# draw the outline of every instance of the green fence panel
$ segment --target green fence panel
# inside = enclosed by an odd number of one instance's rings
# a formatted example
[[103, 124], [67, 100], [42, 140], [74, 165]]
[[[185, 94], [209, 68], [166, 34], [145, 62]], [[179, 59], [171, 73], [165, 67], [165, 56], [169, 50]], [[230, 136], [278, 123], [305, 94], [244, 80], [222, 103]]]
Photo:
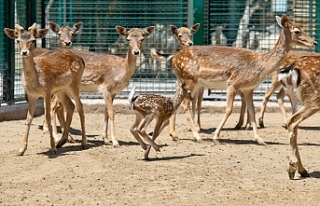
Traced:
[[[73, 49], [125, 56], [128, 48], [126, 40], [119, 36], [114, 28], [117, 24], [129, 29], [134, 27], [143, 28], [153, 25], [156, 27], [155, 32], [143, 42], [142, 53], [138, 61], [131, 83], [136, 85], [144, 92], [172, 95], [174, 91], [175, 76], [172, 72], [169, 63], [160, 63], [153, 60], [148, 53], [151, 46], [165, 53], [172, 53], [179, 49], [179, 45], [170, 30], [170, 25], [173, 24], [179, 27], [184, 26], [190, 26], [194, 23], [201, 23], [201, 32], [195, 34], [194, 41], [198, 44], [205, 44], [233, 46], [246, 48], [261, 52], [266, 52], [273, 48], [278, 37], [279, 28], [276, 24], [275, 15], [287, 14], [290, 19], [301, 24], [304, 29], [313, 37], [320, 42], [319, 7], [316, 0], [275, 0], [271, 1], [251, 0], [176, 0], [172, 1], [154, 0], [120, 0], [116, 1], [108, 0], [40, 0], [31, 1], [25, 0], [4, 0], [0, 7], [0, 14], [4, 18], [0, 18], [0, 24], [2, 28], [10, 24], [12, 28], [16, 22], [27, 29], [34, 21], [38, 24], [38, 28], [49, 28], [49, 22], [53, 21], [61, 25], [72, 25], [80, 21], [83, 21], [83, 30], [75, 36]], [[5, 36], [1, 34], [0, 63], [0, 103], [10, 102], [14, 93], [14, 101], [25, 100], [25, 93], [21, 83], [22, 64], [18, 49], [14, 42]], [[37, 46], [55, 49], [59, 47], [56, 34], [51, 31], [45, 38], [37, 42]], [[268, 78], [256, 91], [256, 95], [263, 96], [270, 83]], [[101, 94], [82, 94], [82, 97], [97, 98], [102, 98]], [[129, 89], [125, 89], [117, 97], [126, 97]], [[7, 7], [10, 3], [14, 7]], [[14, 51], [9, 50], [14, 47]]]

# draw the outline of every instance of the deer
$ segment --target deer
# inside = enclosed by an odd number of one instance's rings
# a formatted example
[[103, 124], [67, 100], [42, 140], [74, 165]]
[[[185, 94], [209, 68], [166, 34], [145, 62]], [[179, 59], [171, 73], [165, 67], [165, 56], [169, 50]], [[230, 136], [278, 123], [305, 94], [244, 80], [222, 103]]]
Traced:
[[289, 166], [288, 173], [290, 180], [294, 179], [296, 171], [303, 177], [309, 177], [310, 175], [303, 166], [301, 160], [297, 143], [298, 133], [298, 128], [299, 124], [320, 110], [320, 84], [319, 80], [320, 76], [320, 56], [314, 56], [304, 56], [296, 59], [290, 64], [285, 67], [281, 69], [278, 75], [278, 79], [281, 83], [283, 87], [287, 89], [291, 95], [295, 95], [297, 99], [301, 102], [301, 108], [292, 115], [287, 118], [286, 121], [287, 128], [291, 151], [291, 154], [289, 158]]
[[[70, 45], [71, 46], [73, 41], [74, 35], [79, 33], [82, 28], [83, 24], [82, 22], [75, 23], [72, 27], [67, 26], [67, 25], [60, 27], [57, 23], [53, 22], [49, 22], [50, 29], [55, 33], [58, 35], [60, 48], [65, 48], [70, 49]], [[63, 108], [62, 103], [58, 103], [58, 99], [57, 96], [53, 95], [51, 105], [57, 108], [51, 108], [51, 111], [55, 111], [59, 114], [57, 115], [59, 119], [59, 120], [62, 131], [64, 130], [65, 123], [64, 112]], [[56, 141], [59, 139], [58, 134], [56, 123], [55, 113], [53, 112], [52, 112], [51, 117], [53, 136]], [[43, 48], [35, 48], [34, 55], [35, 57], [49, 51], [49, 49]], [[49, 131], [47, 122], [44, 119], [43, 130], [43, 131], [47, 132]], [[73, 136], [68, 135], [68, 142], [74, 143], [75, 142], [72, 137]]]
[[56, 143], [53, 137], [51, 123], [50, 110], [52, 94], [57, 95], [59, 99], [63, 104], [67, 111], [65, 127], [61, 138], [58, 143], [62, 141], [66, 141], [71, 123], [74, 110], [74, 105], [70, 98], [72, 97], [75, 101], [80, 118], [82, 133], [82, 141], [81, 145], [82, 149], [87, 149], [87, 138], [85, 134], [85, 120], [83, 108], [79, 95], [79, 86], [85, 66], [83, 59], [70, 50], [63, 48], [56, 50], [49, 51], [34, 58], [35, 44], [36, 39], [42, 38], [48, 33], [49, 29], [44, 29], [36, 30], [36, 22], [26, 31], [22, 26], [16, 24], [15, 29], [5, 28], [4, 31], [9, 38], [16, 40], [19, 46], [22, 57], [23, 65], [23, 85], [28, 96], [28, 111], [26, 121], [26, 129], [17, 155], [22, 157], [27, 149], [30, 127], [32, 122], [37, 99], [40, 97], [44, 97], [45, 107], [45, 117], [48, 124], [50, 139], [50, 150], [56, 154], [57, 150]]
[[[170, 25], [170, 28], [172, 33], [176, 38], [181, 48], [183, 48], [188, 47], [193, 45], [192, 37], [198, 30], [200, 26], [200, 23], [196, 23], [189, 28], [185, 27], [182, 27], [178, 28], [178, 27], [174, 25]], [[196, 105], [197, 105], [198, 116], [195, 127], [198, 127], [197, 130], [200, 130], [200, 118], [200, 112], [204, 88], [200, 88], [198, 92], [198, 96], [194, 98], [193, 97], [192, 106], [192, 118], [194, 119], [195, 115]], [[169, 127], [169, 134], [172, 138], [174, 142], [175, 141], [179, 140], [179, 139], [175, 131], [176, 113], [174, 113], [171, 118], [170, 124]], [[189, 110], [190, 106], [190, 101], [191, 100], [187, 99], [182, 103], [183, 110]], [[184, 113], [188, 114], [188, 111]]]
[[[144, 151], [144, 156], [145, 160], [149, 160], [148, 156], [151, 148], [151, 145], [156, 151], [160, 152], [159, 146], [154, 142], [159, 135], [162, 131], [169, 123], [169, 119], [175, 112], [186, 98], [190, 98], [190, 94], [186, 88], [184, 83], [179, 84], [177, 81], [175, 88], [176, 92], [172, 99], [164, 96], [152, 94], [141, 94], [137, 96], [134, 96], [136, 87], [133, 87], [128, 97], [129, 103], [129, 108], [134, 111], [136, 115], [134, 123], [130, 130], [132, 134], [139, 143], [145, 152]], [[152, 134], [151, 140], [146, 132], [147, 126], [151, 123], [153, 119], [156, 119], [154, 130]], [[148, 143], [148, 147], [141, 138], [141, 137]]]
[[[113, 108], [113, 102], [116, 95], [129, 85], [130, 80], [135, 70], [137, 59], [141, 52], [142, 43], [145, 37], [148, 37], [154, 30], [155, 26], [150, 26], [143, 29], [133, 28], [128, 31], [125, 27], [120, 26], [116, 26], [117, 33], [128, 41], [128, 50], [125, 58], [114, 55], [99, 53], [76, 50], [72, 51], [84, 59], [85, 67], [81, 80], [80, 87], [80, 91], [92, 93], [95, 92], [102, 92], [105, 103], [105, 113], [103, 133], [103, 137], [105, 145], [111, 145], [107, 135], [108, 129], [108, 123], [110, 119], [111, 136], [112, 146], [116, 148], [120, 146], [115, 134], [114, 120], [115, 116]], [[56, 146], [62, 146], [65, 142], [64, 143]]]
[[[280, 88], [279, 92], [276, 94], [276, 98], [278, 102], [281, 113], [284, 120], [284, 124], [286, 124], [287, 114], [284, 105], [284, 99], [287, 95], [291, 104], [292, 114], [294, 113], [301, 107], [302, 103], [289, 91], [284, 87], [282, 86], [281, 81], [278, 80], [278, 72], [276, 71], [271, 74], [272, 83], [268, 90], [265, 93], [259, 116], [259, 125], [262, 129], [263, 128], [265, 127], [264, 122], [264, 114], [266, 109], [267, 103], [271, 96], [276, 90]], [[299, 58], [306, 56], [318, 56], [320, 55], [314, 52], [300, 51], [291, 51], [284, 64], [282, 67], [286, 67], [291, 64]]]
[[[216, 129], [214, 133], [213, 140], [213, 144], [219, 144], [218, 138], [225, 123], [232, 112], [235, 94], [239, 93], [246, 103], [249, 116], [253, 130], [254, 138], [259, 145], [267, 145], [259, 135], [257, 129], [253, 99], [253, 92], [264, 80], [268, 76], [273, 72], [277, 70], [285, 60], [293, 45], [298, 45], [311, 48], [318, 44], [297, 25], [289, 20], [285, 13], [282, 17], [276, 16], [276, 20], [278, 24], [282, 29], [278, 41], [272, 50], [266, 53], [261, 54], [251, 50], [236, 47], [216, 46], [194, 46], [185, 48], [171, 55], [152, 54], [155, 59], [165, 59], [171, 62], [171, 68], [180, 81], [185, 83], [187, 88], [191, 93], [192, 98], [199, 88], [204, 87], [217, 89], [217, 84], [223, 88], [227, 87], [227, 103], [225, 115]], [[199, 135], [195, 128], [192, 128], [193, 135]]]

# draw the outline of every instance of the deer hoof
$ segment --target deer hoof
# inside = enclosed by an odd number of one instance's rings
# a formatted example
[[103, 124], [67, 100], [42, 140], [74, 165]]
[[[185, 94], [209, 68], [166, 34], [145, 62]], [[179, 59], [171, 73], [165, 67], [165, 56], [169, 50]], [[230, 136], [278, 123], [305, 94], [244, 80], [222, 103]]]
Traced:
[[58, 148], [60, 148], [67, 142], [66, 139], [63, 139], [59, 140], [59, 141], [56, 146]]
[[260, 145], [267, 146], [267, 145], [261, 138], [257, 138], [259, 139], [256, 139], [258, 144]]
[[297, 169], [297, 164], [292, 162], [291, 160], [289, 164], [288, 174], [290, 179], [293, 180], [295, 175], [295, 173]]
[[81, 145], [82, 150], [85, 150], [89, 148], [88, 145]]
[[260, 128], [265, 128], [264, 124], [263, 119], [259, 118], [259, 124]]
[[75, 141], [71, 135], [69, 133], [67, 141], [69, 143], [75, 143]]
[[220, 142], [216, 139], [213, 140], [213, 145], [220, 145]]
[[113, 144], [114, 149], [115, 148], [119, 148], [120, 147], [120, 143], [119, 145], [118, 141], [115, 141]]

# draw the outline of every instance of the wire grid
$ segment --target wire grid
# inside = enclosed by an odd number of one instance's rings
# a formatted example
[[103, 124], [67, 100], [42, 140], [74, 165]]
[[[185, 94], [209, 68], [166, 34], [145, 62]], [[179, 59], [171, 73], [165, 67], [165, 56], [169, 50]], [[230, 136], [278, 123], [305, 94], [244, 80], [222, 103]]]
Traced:
[[[154, 47], [161, 51], [168, 53], [175, 52], [179, 47], [169, 28], [172, 23], [179, 27], [188, 25], [188, 15], [192, 15], [192, 11], [188, 11], [188, 0], [170, 1], [154, 1], [123, 0], [115, 1], [107, 0], [103, 1], [65, 0], [54, 1], [50, 0], [44, 0], [44, 15], [41, 8], [41, 0], [37, 0], [37, 17], [38, 28], [40, 28], [42, 15], [44, 16], [46, 28], [48, 28], [49, 21], [53, 21], [61, 25], [70, 25], [82, 21], [84, 26], [83, 30], [74, 37], [73, 49], [117, 55], [124, 57], [127, 51], [127, 42], [116, 33], [115, 26], [120, 25], [129, 29], [134, 27], [143, 28], [153, 25], [156, 27], [155, 32], [143, 42], [143, 49], [129, 86], [116, 97], [126, 97], [129, 91], [133, 85], [137, 86], [137, 90], [141, 92], [154, 93], [165, 95], [172, 95], [174, 91], [175, 76], [172, 72], [169, 64], [156, 62], [149, 56], [149, 48]], [[247, 48], [260, 52], [266, 52], [272, 49], [278, 39], [279, 29], [273, 16], [287, 14], [290, 19], [301, 24], [304, 29], [315, 38], [316, 0], [275, 0], [271, 1], [247, 0], [203, 0], [204, 7], [202, 23], [204, 44], [235, 46]], [[21, 84], [21, 74], [22, 66], [21, 59], [16, 46], [15, 63], [15, 101], [24, 99], [25, 94]], [[25, 25], [27, 15], [25, 5], [27, 0], [16, 0], [16, 12], [20, 15], [16, 15], [15, 23], [19, 23], [26, 28], [31, 25]], [[50, 31], [45, 40], [45, 47], [51, 49], [59, 48], [56, 34]], [[271, 81], [268, 79], [255, 90], [255, 96], [263, 96]], [[93, 98], [102, 98], [101, 94], [86, 94], [82, 93], [82, 97]], [[225, 90], [214, 91], [221, 99], [225, 99]], [[246, 16], [250, 16], [250, 21], [246, 22]], [[37, 47], [41, 46], [41, 42], [37, 41]], [[238, 40], [239, 33], [242, 34], [242, 38]], [[0, 102], [3, 96], [0, 92]], [[2, 90], [5, 85], [0, 85]], [[252, 3], [247, 6], [247, 2]], [[6, 36], [4, 42], [8, 40]], [[0, 84], [4, 83], [3, 79]], [[4, 72], [4, 68], [0, 72]]]

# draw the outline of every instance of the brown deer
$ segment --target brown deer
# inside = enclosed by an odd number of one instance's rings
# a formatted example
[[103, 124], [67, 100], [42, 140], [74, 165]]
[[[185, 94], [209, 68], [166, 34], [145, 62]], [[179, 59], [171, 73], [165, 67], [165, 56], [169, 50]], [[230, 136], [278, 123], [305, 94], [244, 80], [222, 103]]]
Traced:
[[[276, 94], [276, 98], [278, 102], [279, 106], [279, 108], [284, 119], [284, 123], [286, 123], [287, 115], [284, 105], [284, 99], [287, 94], [291, 104], [292, 113], [295, 113], [300, 107], [302, 103], [297, 99], [293, 94], [284, 87], [282, 87], [281, 81], [278, 80], [278, 72], [276, 71], [271, 74], [272, 83], [268, 90], [266, 91], [261, 108], [260, 114], [259, 117], [259, 126], [264, 129], [264, 114], [266, 109], [267, 103], [272, 94], [278, 89], [280, 88], [279, 92]], [[282, 67], [287, 67], [299, 58], [306, 56], [320, 56], [319, 54], [314, 52], [300, 51], [291, 51], [284, 64]]]
[[[54, 22], [49, 22], [50, 29], [58, 35], [60, 48], [65, 48], [70, 49], [70, 45], [71, 46], [73, 41], [74, 35], [80, 33], [78, 32], [82, 29], [83, 23], [81, 22], [75, 23], [72, 27], [66, 26], [59, 27], [59, 25]], [[51, 120], [53, 131], [53, 137], [57, 140], [59, 139], [56, 124], [55, 112], [57, 113], [62, 131], [64, 130], [65, 121], [63, 108], [62, 103], [58, 103], [57, 104], [58, 100], [57, 96], [53, 95], [51, 105], [57, 108], [51, 108], [51, 111], [56, 111], [51, 113]], [[49, 51], [49, 49], [41, 48], [36, 48], [34, 52], [36, 54], [33, 56], [37, 56]], [[45, 132], [49, 131], [47, 122], [44, 120], [43, 129]], [[68, 136], [68, 142], [74, 142], [73, 138], [69, 135]]]
[[135, 70], [137, 57], [139, 56], [144, 38], [150, 35], [154, 30], [154, 26], [149, 26], [142, 30], [137, 28], [133, 28], [128, 31], [127, 29], [121, 26], [115, 26], [118, 34], [126, 38], [128, 43], [128, 51], [126, 57], [124, 58], [113, 55], [106, 55], [108, 54], [90, 52], [74, 50], [75, 53], [84, 59], [85, 63], [85, 67], [80, 86], [80, 90], [83, 92], [102, 92], [106, 106], [105, 111], [105, 121], [103, 135], [105, 144], [110, 144], [107, 136], [108, 126], [108, 121], [111, 120], [111, 139], [114, 147], [119, 147], [119, 144], [116, 138], [114, 124], [114, 118], [113, 101], [117, 93], [121, 92], [124, 88], [128, 86], [131, 78]]
[[[185, 85], [183, 84], [176, 83], [176, 93], [172, 99], [160, 95], [148, 94], [142, 94], [138, 96], [134, 96], [135, 90], [134, 86], [128, 97], [129, 103], [129, 108], [135, 112], [136, 118], [134, 123], [130, 130], [133, 135], [138, 142], [145, 151], [144, 157], [147, 161], [150, 150], [151, 146], [157, 151], [160, 151], [159, 147], [154, 142], [161, 132], [169, 123], [169, 119], [175, 112], [177, 110], [184, 99], [190, 98], [189, 92], [185, 89]], [[155, 127], [152, 135], [151, 140], [146, 132], [147, 126], [151, 123], [153, 119], [156, 119]], [[147, 146], [141, 138], [142, 137], [149, 145]]]
[[277, 22], [282, 28], [278, 41], [273, 49], [269, 52], [262, 54], [246, 49], [232, 47], [218, 46], [196, 46], [185, 48], [169, 56], [163, 56], [155, 53], [154, 58], [171, 60], [171, 66], [174, 72], [180, 81], [186, 83], [186, 88], [191, 91], [192, 98], [198, 88], [205, 87], [211, 89], [213, 86], [216, 90], [217, 85], [221, 85], [221, 89], [227, 86], [227, 102], [226, 113], [218, 127], [216, 128], [213, 139], [216, 144], [222, 128], [228, 118], [232, 112], [234, 98], [236, 93], [240, 94], [246, 103], [255, 139], [260, 144], [265, 144], [262, 138], [258, 136], [253, 99], [253, 92], [263, 81], [266, 77], [279, 68], [286, 58], [293, 45], [299, 45], [307, 47], [313, 47], [318, 43], [310, 37], [299, 27], [293, 22], [290, 21], [285, 14], [281, 17], [276, 16]]
[[[174, 25], [171, 25], [170, 28], [173, 34], [176, 38], [181, 48], [183, 48], [194, 45], [193, 44], [192, 37], [198, 30], [200, 26], [200, 24], [198, 23], [193, 25], [189, 28], [185, 27], [178, 28]], [[198, 117], [196, 121], [195, 127], [196, 127], [198, 132], [200, 129], [200, 112], [204, 88], [200, 88], [199, 90], [195, 96], [196, 97], [192, 99], [192, 119], [196, 118], [195, 117], [196, 107], [197, 106]], [[176, 113], [174, 113], [171, 118], [170, 124], [169, 127], [169, 133], [173, 140], [176, 141], [178, 140], [178, 137], [175, 131]], [[187, 99], [183, 102], [182, 106], [185, 111], [186, 114], [191, 113], [185, 110], [189, 110], [190, 106], [190, 101], [191, 100]]]
[[77, 109], [80, 117], [82, 133], [82, 148], [87, 149], [87, 139], [85, 133], [85, 121], [83, 109], [79, 94], [79, 86], [84, 68], [84, 63], [81, 57], [78, 56], [68, 49], [63, 48], [58, 50], [49, 51], [37, 57], [34, 57], [35, 44], [34, 43], [38, 38], [42, 38], [48, 33], [48, 29], [36, 30], [36, 25], [35, 23], [26, 31], [20, 25], [16, 25], [16, 30], [7, 28], [4, 29], [5, 34], [10, 38], [16, 40], [19, 45], [23, 63], [23, 85], [28, 95], [28, 112], [26, 122], [27, 127], [26, 128], [18, 155], [23, 155], [27, 149], [29, 132], [33, 117], [37, 99], [43, 96], [45, 103], [45, 115], [49, 130], [50, 136], [50, 146], [52, 151], [56, 153], [56, 146], [52, 133], [50, 111], [51, 98], [52, 94], [57, 95], [59, 99], [63, 104], [67, 112], [65, 128], [61, 139], [58, 144], [61, 142], [66, 141], [68, 134], [74, 110], [74, 105], [69, 97], [71, 97], [75, 100]]
[[289, 162], [289, 167], [288, 174], [290, 179], [293, 179], [296, 171], [303, 177], [309, 177], [308, 173], [302, 165], [297, 143], [298, 127], [300, 123], [320, 110], [320, 84], [319, 80], [320, 76], [320, 56], [305, 56], [298, 58], [289, 65], [281, 70], [278, 76], [279, 80], [285, 88], [292, 92], [290, 93], [296, 96], [302, 104], [302, 107], [291, 116], [287, 118], [286, 122], [288, 133], [291, 149], [291, 156]]

